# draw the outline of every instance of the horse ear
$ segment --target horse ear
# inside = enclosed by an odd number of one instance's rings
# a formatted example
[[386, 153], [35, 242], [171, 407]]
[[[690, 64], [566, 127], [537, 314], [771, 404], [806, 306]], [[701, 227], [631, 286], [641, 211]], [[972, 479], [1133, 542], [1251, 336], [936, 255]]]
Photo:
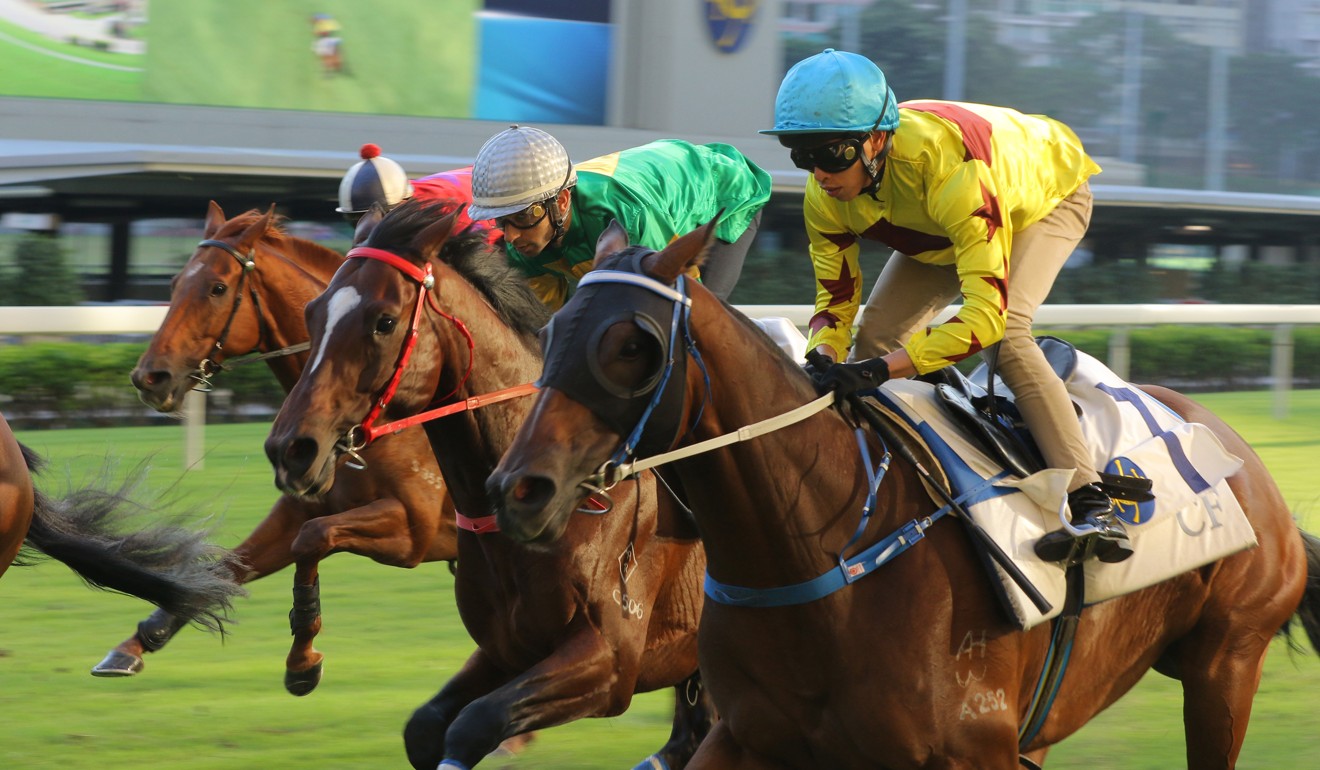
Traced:
[[210, 200], [208, 210], [204, 226], [203, 238], [212, 239], [226, 220], [225, 214], [219, 204], [215, 200]]
[[264, 215], [250, 226], [241, 234], [236, 243], [240, 250], [249, 249], [262, 237], [267, 233], [275, 218], [275, 205], [273, 202]]
[[627, 232], [617, 220], [612, 220], [598, 239], [594, 262], [596, 263], [605, 258], [627, 248], [630, 244]]
[[690, 267], [698, 267], [704, 262], [707, 252], [707, 248], [715, 236], [716, 229], [723, 212], [723, 208], [708, 223], [674, 240], [664, 249], [646, 257], [642, 264], [645, 272], [666, 284], [673, 282]]
[[441, 217], [421, 230], [413, 240], [412, 246], [418, 253], [430, 258], [439, 252], [444, 243], [449, 237], [459, 213], [463, 210], [461, 206]]
[[356, 224], [352, 244], [354, 248], [367, 240], [375, 228], [384, 218], [386, 211], [379, 203], [373, 203], [371, 207]]

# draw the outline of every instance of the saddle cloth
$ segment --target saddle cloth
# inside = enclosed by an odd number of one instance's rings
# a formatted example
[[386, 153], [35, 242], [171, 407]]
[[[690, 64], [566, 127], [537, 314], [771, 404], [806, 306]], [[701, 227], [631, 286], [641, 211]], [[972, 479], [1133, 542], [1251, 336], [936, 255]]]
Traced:
[[[1092, 356], [1076, 351], [1076, 365], [1064, 382], [1078, 410], [1096, 470], [1152, 480], [1154, 500], [1120, 504], [1120, 512], [1132, 540], [1135, 555], [1123, 562], [1109, 565], [1092, 559], [1086, 563], [1086, 604], [1093, 604], [1140, 589], [1255, 545], [1255, 533], [1225, 480], [1241, 467], [1242, 460], [1228, 452], [1207, 426], [1187, 422], [1153, 398], [1125, 382]], [[1020, 627], [1028, 629], [1060, 613], [1064, 602], [1066, 582], [1064, 566], [1036, 558], [1032, 544], [1047, 532], [1062, 528], [1071, 469], [1046, 469], [1025, 477], [1011, 476], [989, 483], [1004, 470], [954, 423], [939, 402], [933, 385], [915, 380], [894, 380], [875, 393], [877, 402], [921, 439], [945, 472], [955, 497], [969, 495], [964, 502], [975, 521], [992, 536], [1050, 602], [1052, 611], [1042, 614], [1014, 582], [996, 566], [1006, 604]]]

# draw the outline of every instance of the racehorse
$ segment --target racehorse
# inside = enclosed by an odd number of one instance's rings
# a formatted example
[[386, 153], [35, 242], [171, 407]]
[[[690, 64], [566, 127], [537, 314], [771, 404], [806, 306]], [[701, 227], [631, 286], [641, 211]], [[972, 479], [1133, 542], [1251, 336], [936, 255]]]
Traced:
[[16, 440], [6, 420], [0, 416], [0, 576], [12, 565], [26, 566], [38, 561], [41, 554], [64, 563], [91, 587], [116, 591], [144, 599], [179, 617], [181, 623], [193, 622], [221, 632], [233, 598], [243, 590], [229, 578], [225, 552], [206, 543], [206, 531], [195, 531], [173, 524], [151, 524], [141, 519], [145, 506], [131, 495], [139, 478], [131, 478], [115, 489], [87, 486], [56, 500], [35, 488], [32, 476], [45, 464], [39, 455]]
[[[695, 534], [667, 490], [657, 487], [651, 475], [615, 490], [611, 516], [582, 514], [565, 519], [557, 543], [523, 545], [492, 528], [484, 481], [531, 406], [529, 384], [541, 369], [535, 334], [549, 313], [503, 256], [477, 236], [448, 237], [453, 217], [435, 218], [429, 205], [411, 200], [386, 215], [307, 310], [313, 360], [277, 415], [266, 445], [280, 487], [292, 494], [314, 494], [334, 482], [340, 455], [396, 428], [374, 420], [435, 416], [424, 423], [460, 516], [456, 606], [478, 649], [435, 697], [415, 711], [403, 732], [408, 756], [414, 768], [469, 768], [507, 736], [587, 717], [617, 715], [627, 708], [634, 693], [675, 686], [676, 714], [670, 741], [640, 767], [681, 769], [715, 718], [697, 676], [695, 633], [701, 600], [699, 581], [704, 562]], [[447, 416], [420, 411], [434, 402]]]
[[[213, 374], [253, 358], [236, 359], [251, 354], [265, 360], [286, 392], [293, 387], [307, 361], [303, 305], [319, 294], [344, 259], [338, 252], [284, 232], [273, 212], [248, 211], [229, 220], [213, 201], [204, 224], [204, 238], [173, 282], [171, 308], [130, 376], [144, 402], [161, 412], [179, 411], [189, 390], [209, 387]], [[408, 429], [364, 451], [365, 468], [344, 473], [318, 497], [282, 495], [261, 524], [236, 548], [235, 580], [248, 583], [296, 563], [291, 620], [293, 641], [286, 664], [285, 687], [296, 696], [310, 693], [320, 681], [324, 656], [312, 646], [321, 626], [318, 562], [336, 552], [356, 553], [386, 565], [411, 568], [425, 561], [453, 561], [457, 554], [453, 511], [428, 442], [420, 429]], [[136, 632], [110, 652], [92, 673], [103, 676], [131, 676], [142, 669], [142, 654], [159, 650], [181, 627], [182, 621], [159, 611], [140, 624]]]
[[[618, 227], [601, 236], [595, 266], [547, 331], [546, 365], [536, 406], [489, 481], [499, 526], [511, 538], [541, 542], [561, 529], [584, 484], [602, 486], [648, 462], [617, 451], [622, 437], [649, 436], [680, 453], [714, 439], [714, 449], [660, 466], [686, 492], [707, 550], [709, 587], [722, 583], [766, 596], [811, 580], [838, 580], [839, 590], [800, 602], [777, 593], [775, 606], [736, 606], [709, 590], [700, 628], [700, 668], [721, 716], [688, 770], [767, 770], [771, 768], [1015, 768], [1023, 751], [1036, 759], [1114, 702], [1151, 668], [1182, 681], [1188, 767], [1233, 768], [1240, 749], [1268, 646], [1297, 613], [1313, 645], [1320, 645], [1320, 540], [1298, 530], [1264, 464], [1247, 443], [1209, 411], [1170, 389], [1144, 388], [1185, 419], [1206, 424], [1245, 465], [1228, 481], [1257, 534], [1259, 546], [1131, 594], [1084, 609], [1065, 677], [1040, 731], [1019, 746], [1019, 733], [1051, 643], [1050, 623], [1022, 632], [999, 607], [965, 528], [938, 523], [923, 531], [922, 525], [936, 510], [913, 464], [896, 460], [879, 482], [869, 524], [858, 528], [871, 483], [854, 431], [834, 409], [820, 411], [786, 427], [740, 442], [740, 434], [819, 399], [807, 375], [748, 320], [697, 284], [676, 281], [714, 235], [713, 222], [655, 252], [630, 246]], [[845, 557], [905, 531], [907, 551], [851, 583], [840, 577]], [[583, 399], [607, 391], [618, 397]]]

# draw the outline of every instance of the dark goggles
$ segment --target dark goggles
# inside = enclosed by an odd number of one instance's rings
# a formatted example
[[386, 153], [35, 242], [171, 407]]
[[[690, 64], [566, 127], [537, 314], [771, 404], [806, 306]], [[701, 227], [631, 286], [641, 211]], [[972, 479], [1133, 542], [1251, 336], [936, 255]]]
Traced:
[[812, 171], [818, 168], [827, 173], [838, 173], [846, 170], [855, 164], [861, 157], [863, 140], [858, 138], [849, 138], [812, 148], [800, 148], [791, 150], [790, 157], [795, 166], [803, 170]]
[[521, 230], [533, 228], [549, 215], [548, 200], [536, 203], [518, 212], [504, 216], [495, 218], [495, 223], [498, 228], [502, 229], [510, 225]]

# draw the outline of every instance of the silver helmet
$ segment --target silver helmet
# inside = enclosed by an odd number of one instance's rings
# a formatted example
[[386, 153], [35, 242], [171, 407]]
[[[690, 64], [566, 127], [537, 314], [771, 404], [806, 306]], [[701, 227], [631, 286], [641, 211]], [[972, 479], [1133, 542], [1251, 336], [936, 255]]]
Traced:
[[553, 196], [576, 183], [576, 176], [567, 152], [560, 142], [546, 132], [539, 129], [515, 125], [489, 139], [477, 153], [472, 172], [473, 202], [467, 213], [474, 220], [492, 219], [515, 213]]
[[381, 155], [381, 149], [378, 145], [367, 143], [359, 151], [363, 160], [351, 166], [343, 178], [339, 190], [339, 206], [336, 211], [343, 214], [364, 214], [377, 202], [388, 209], [413, 196], [413, 188], [403, 168], [396, 162]]

